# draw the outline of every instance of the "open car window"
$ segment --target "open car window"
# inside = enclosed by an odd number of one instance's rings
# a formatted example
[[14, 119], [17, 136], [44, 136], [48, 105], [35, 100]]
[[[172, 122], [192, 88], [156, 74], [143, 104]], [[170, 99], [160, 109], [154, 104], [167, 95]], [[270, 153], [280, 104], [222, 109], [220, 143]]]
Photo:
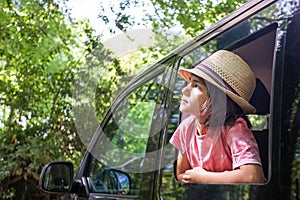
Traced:
[[[243, 36], [237, 32], [241, 29], [245, 28], [246, 22], [240, 24], [227, 32], [210, 41], [204, 45], [196, 48], [191, 52], [184, 56], [180, 62], [178, 67], [192, 68], [212, 53], [220, 49], [224, 49], [232, 51], [244, 59], [251, 66], [256, 78], [256, 88], [250, 102], [257, 109], [257, 113], [248, 115], [249, 120], [253, 123], [252, 131], [257, 141], [259, 147], [262, 164], [265, 177], [269, 180], [271, 176], [269, 172], [270, 166], [270, 143], [272, 135], [269, 132], [270, 106], [270, 95], [272, 91], [272, 76], [273, 72], [275, 47], [277, 36], [277, 23], [270, 24], [264, 28], [253, 32]], [[165, 167], [162, 183], [167, 183], [168, 180], [177, 182], [174, 180], [174, 174], [170, 174], [171, 172], [176, 170], [170, 162], [169, 167]], [[182, 83], [177, 89], [179, 93], [174, 95], [174, 99], [178, 99], [181, 95], [180, 92], [184, 85]], [[174, 185], [174, 191], [185, 190], [183, 187]], [[182, 113], [181, 113], [178, 123], [188, 116]], [[169, 126], [173, 128], [168, 131], [168, 138], [170, 138], [175, 127]], [[176, 161], [177, 151], [174, 147], [172, 155]], [[176, 79], [179, 84], [183, 80], [179, 74]], [[162, 191], [166, 190], [167, 191], [169, 187], [163, 184]], [[164, 195], [174, 197], [174, 195], [164, 193]], [[179, 198], [185, 198], [184, 196], [180, 197], [185, 193], [181, 193]], [[177, 101], [178, 105], [179, 107], [179, 101]]]

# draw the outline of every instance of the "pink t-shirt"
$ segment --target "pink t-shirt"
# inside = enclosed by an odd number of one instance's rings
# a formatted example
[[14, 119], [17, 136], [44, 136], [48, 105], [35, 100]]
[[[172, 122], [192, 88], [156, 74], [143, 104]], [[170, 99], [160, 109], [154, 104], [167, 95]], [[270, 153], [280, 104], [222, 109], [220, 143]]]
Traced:
[[214, 132], [210, 131], [205, 135], [198, 135], [195, 123], [196, 118], [191, 115], [182, 121], [170, 140], [170, 143], [174, 145], [180, 152], [185, 153], [192, 168], [199, 166], [208, 171], [219, 172], [235, 169], [244, 164], [256, 164], [261, 165], [258, 147], [255, 139], [252, 133], [248, 128], [245, 120], [241, 118], [238, 118], [232, 127], [223, 128], [219, 131], [215, 130]]

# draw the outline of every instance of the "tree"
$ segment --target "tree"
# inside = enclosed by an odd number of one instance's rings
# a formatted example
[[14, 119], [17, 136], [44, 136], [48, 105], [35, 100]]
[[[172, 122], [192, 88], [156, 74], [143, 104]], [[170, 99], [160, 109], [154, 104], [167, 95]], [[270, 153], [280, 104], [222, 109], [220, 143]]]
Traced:
[[[12, 198], [17, 199], [31, 199], [41, 195], [38, 186], [38, 180], [42, 167], [50, 161], [61, 160], [69, 160], [78, 166], [85, 148], [77, 134], [72, 106], [72, 97], [74, 89], [75, 78], [79, 71], [88, 67], [85, 61], [86, 57], [99, 42], [97, 37], [93, 33], [87, 22], [69, 21], [65, 15], [54, 1], [29, 0], [19, 1], [6, 0], [0, 2], [0, 108], [0, 125], [1, 129], [0, 140], [0, 155], [1, 159], [0, 174], [0, 196], [6, 199]], [[108, 52], [102, 59], [110, 59]]]
[[[140, 54], [148, 54], [147, 59], [157, 60], [182, 44], [189, 38], [197, 35], [204, 30], [239, 7], [247, 1], [245, 0], [234, 1], [230, 0], [218, 2], [210, 0], [204, 2], [195, 0], [191, 1], [177, 0], [170, 0], [172, 1], [162, 0], [139, 1], [131, 0], [118, 0], [120, 1], [110, 2], [109, 6], [105, 7], [106, 4], [101, 4], [100, 9], [99, 16], [107, 26], [111, 33], [121, 31], [125, 33], [133, 29], [151, 25], [154, 33], [155, 33], [155, 44], [147, 48], [140, 48]], [[140, 13], [139, 18], [134, 14], [131, 13]]]
[[[125, 31], [129, 30], [133, 27], [143, 26], [148, 24], [152, 24], [154, 30], [165, 29], [170, 29], [176, 26], [182, 27], [186, 35], [193, 37], [230, 13], [248, 1], [242, 0], [235, 1], [231, 0], [215, 1], [211, 0], [205, 1], [200, 1], [194, 0], [190, 1], [180, 0], [152, 0], [148, 1], [120, 0], [114, 4], [112, 2], [109, 8], [101, 6], [99, 16], [110, 28], [111, 33], [117, 30]], [[134, 15], [129, 14], [139, 12], [137, 11], [143, 10], [141, 20], [138, 20]]]

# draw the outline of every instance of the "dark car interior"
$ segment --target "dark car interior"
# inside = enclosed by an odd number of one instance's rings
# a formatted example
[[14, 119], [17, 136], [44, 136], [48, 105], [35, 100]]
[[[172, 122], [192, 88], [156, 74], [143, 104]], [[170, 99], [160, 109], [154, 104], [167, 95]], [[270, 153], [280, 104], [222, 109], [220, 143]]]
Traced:
[[255, 33], [231, 46], [225, 49], [230, 50], [241, 56], [251, 67], [255, 74], [256, 78], [256, 87], [250, 102], [256, 109], [256, 115], [266, 116], [267, 121], [264, 128], [260, 130], [252, 130], [253, 133], [257, 141], [259, 147], [262, 164], [264, 173], [266, 178], [269, 179], [269, 169], [271, 164], [270, 161], [269, 149], [271, 148], [271, 133], [269, 133], [269, 123], [268, 121], [270, 113], [270, 94], [272, 91], [272, 75], [274, 59], [275, 45], [277, 33], [277, 23], [274, 23]]

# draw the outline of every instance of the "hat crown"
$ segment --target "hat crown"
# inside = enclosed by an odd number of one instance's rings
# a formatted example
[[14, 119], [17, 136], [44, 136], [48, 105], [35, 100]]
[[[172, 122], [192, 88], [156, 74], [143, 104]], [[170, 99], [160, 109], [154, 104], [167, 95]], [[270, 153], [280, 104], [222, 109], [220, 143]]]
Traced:
[[238, 95], [247, 101], [249, 101], [254, 91], [256, 83], [255, 77], [252, 71], [249, 66], [242, 58], [235, 54], [231, 52], [225, 50], [221, 50], [216, 52], [209, 57], [202, 61], [201, 63], [212, 70], [228, 84]]

